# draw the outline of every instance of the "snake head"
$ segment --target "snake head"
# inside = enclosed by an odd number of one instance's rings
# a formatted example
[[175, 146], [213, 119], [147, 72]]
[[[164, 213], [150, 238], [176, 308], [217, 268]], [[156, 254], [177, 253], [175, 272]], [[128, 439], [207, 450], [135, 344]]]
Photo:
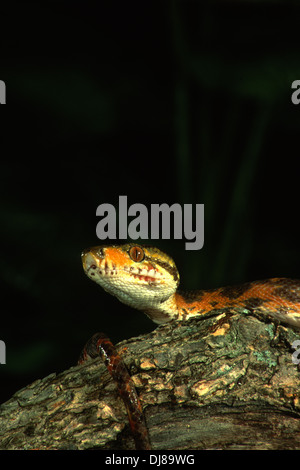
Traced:
[[144, 311], [157, 307], [169, 299], [176, 291], [179, 284], [179, 274], [173, 259], [155, 247], [144, 246], [130, 243], [122, 245], [103, 245], [83, 250], [82, 257], [83, 268], [87, 276], [102, 287], [103, 289], [116, 297], [122, 302], [130, 306]]

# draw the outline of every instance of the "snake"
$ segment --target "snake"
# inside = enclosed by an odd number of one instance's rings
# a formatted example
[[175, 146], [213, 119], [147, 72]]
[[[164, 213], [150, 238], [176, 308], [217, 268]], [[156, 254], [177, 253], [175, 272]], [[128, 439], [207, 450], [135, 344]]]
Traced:
[[[82, 262], [84, 271], [88, 278], [95, 282], [121, 302], [131, 307], [143, 311], [155, 324], [163, 324], [173, 321], [184, 321], [196, 317], [200, 319], [226, 308], [235, 309], [244, 309], [272, 319], [277, 322], [300, 328], [300, 280], [284, 278], [277, 278], [248, 282], [235, 286], [220, 287], [207, 290], [183, 291], [179, 290], [180, 275], [173, 259], [157, 247], [128, 243], [121, 245], [103, 245], [85, 249], [82, 253]], [[98, 332], [87, 344], [81, 356], [81, 364], [89, 357], [101, 356], [114, 380], [125, 405], [137, 449], [151, 449], [150, 441], [143, 415], [140, 401], [129, 374], [123, 361], [110, 341], [104, 334]]]
[[81, 365], [90, 359], [100, 356], [116, 384], [119, 393], [125, 405], [132, 433], [135, 443], [136, 450], [150, 450], [151, 448], [148, 431], [146, 426], [141, 403], [138, 396], [133, 382], [122, 358], [109, 338], [103, 332], [98, 332], [93, 335], [86, 344], [80, 355], [78, 362]]

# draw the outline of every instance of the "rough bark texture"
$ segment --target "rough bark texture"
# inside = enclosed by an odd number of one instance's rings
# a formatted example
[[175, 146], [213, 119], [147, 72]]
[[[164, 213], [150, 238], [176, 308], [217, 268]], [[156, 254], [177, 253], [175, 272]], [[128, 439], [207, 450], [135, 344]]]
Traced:
[[[229, 310], [214, 317], [159, 327], [152, 333], [120, 343], [118, 347], [133, 378], [142, 401], [153, 449], [300, 449], [300, 378], [298, 365], [293, 364], [291, 343], [300, 337], [300, 333], [289, 328], [260, 321], [246, 311]], [[87, 363], [36, 381], [18, 392], [8, 401], [0, 406], [0, 449], [134, 449], [124, 405], [118, 396], [115, 385], [100, 358]]]

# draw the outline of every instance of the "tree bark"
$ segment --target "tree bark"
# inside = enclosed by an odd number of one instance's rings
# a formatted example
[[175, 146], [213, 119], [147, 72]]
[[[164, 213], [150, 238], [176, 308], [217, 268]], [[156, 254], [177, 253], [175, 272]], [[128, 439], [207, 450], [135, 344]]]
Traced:
[[[117, 349], [122, 355], [138, 391], [143, 407], [153, 449], [171, 449], [300, 449], [300, 380], [299, 367], [292, 362], [292, 343], [300, 337], [300, 332], [260, 320], [245, 310], [229, 309], [210, 317], [162, 326], [151, 333], [119, 343]], [[58, 374], [52, 374], [31, 384], [19, 391], [8, 401], [0, 406], [0, 449], [135, 449], [128, 422], [125, 408], [114, 383], [100, 359], [96, 359]]]

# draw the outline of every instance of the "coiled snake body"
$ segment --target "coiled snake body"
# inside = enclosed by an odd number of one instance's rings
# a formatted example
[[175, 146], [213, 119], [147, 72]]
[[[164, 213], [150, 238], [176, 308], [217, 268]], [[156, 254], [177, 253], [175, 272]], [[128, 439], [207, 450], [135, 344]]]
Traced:
[[[101, 286], [104, 290], [117, 297], [120, 301], [145, 313], [156, 323], [160, 324], [169, 322], [173, 320], [185, 320], [190, 318], [203, 316], [224, 308], [244, 308], [272, 318], [280, 322], [300, 328], [300, 281], [283, 278], [274, 278], [261, 281], [250, 282], [237, 286], [190, 292], [182, 292], [178, 291], [179, 281], [179, 274], [175, 264], [171, 257], [154, 247], [131, 244], [112, 246], [105, 245], [91, 248], [83, 251], [82, 260], [84, 270], [88, 277]], [[151, 449], [140, 403], [128, 373], [120, 358], [108, 339], [104, 338], [102, 334], [96, 334], [88, 343], [81, 356], [81, 363], [89, 356], [94, 356], [99, 353], [105, 360], [107, 367], [116, 382], [128, 412], [129, 419], [136, 443], [136, 447], [140, 449]], [[122, 369], [123, 373], [116, 373], [115, 365]], [[109, 346], [106, 351], [102, 348], [105, 344]]]

